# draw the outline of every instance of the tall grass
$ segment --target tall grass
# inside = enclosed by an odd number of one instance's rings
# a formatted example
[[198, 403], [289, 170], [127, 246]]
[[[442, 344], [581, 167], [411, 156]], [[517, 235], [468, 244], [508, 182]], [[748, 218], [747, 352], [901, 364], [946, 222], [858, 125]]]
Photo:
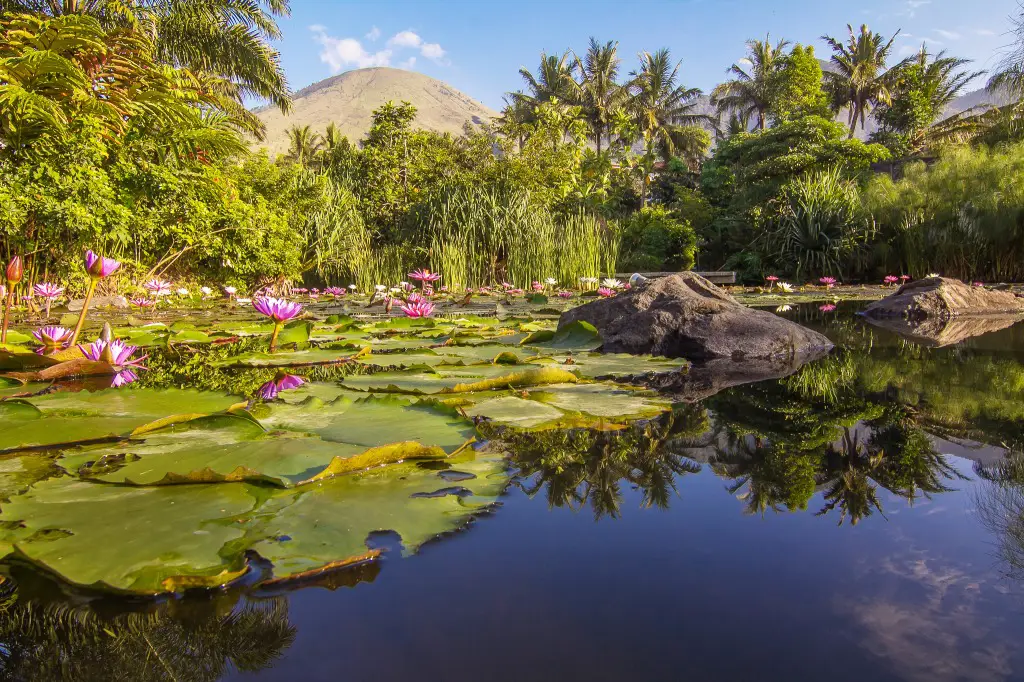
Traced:
[[370, 250], [363, 260], [356, 274], [356, 283], [360, 291], [366, 292], [373, 291], [374, 285], [381, 284], [391, 286], [408, 279], [408, 271], [414, 261], [407, 248], [401, 245], [394, 245], [390, 244], [376, 247]]
[[495, 186], [482, 188], [459, 186], [444, 190], [422, 204], [415, 213], [416, 239], [426, 247], [430, 268], [443, 274], [445, 283], [453, 288], [472, 287], [506, 281], [525, 288], [532, 282], [554, 277], [567, 286], [584, 276], [597, 277], [613, 272], [617, 250], [617, 240], [612, 229], [591, 215], [583, 212], [561, 217], [533, 201], [528, 192]]
[[1024, 145], [1019, 145], [993, 150], [984, 147], [952, 149], [930, 168], [922, 164], [907, 166], [903, 179], [893, 182], [887, 175], [874, 178], [863, 193], [865, 205], [880, 226], [885, 247], [880, 253], [887, 271], [903, 271], [918, 276], [931, 272], [967, 279], [991, 281], [1024, 281]]

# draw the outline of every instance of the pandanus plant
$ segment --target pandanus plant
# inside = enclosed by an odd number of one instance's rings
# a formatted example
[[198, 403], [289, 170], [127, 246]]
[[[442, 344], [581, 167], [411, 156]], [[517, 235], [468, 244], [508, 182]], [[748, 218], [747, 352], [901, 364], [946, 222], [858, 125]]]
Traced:
[[17, 284], [21, 281], [24, 271], [22, 260], [20, 256], [16, 255], [10, 261], [6, 270], [6, 280], [7, 282], [2, 324], [0, 328], [0, 343], [6, 343], [7, 334], [9, 323], [10, 312], [14, 299], [14, 290]]
[[84, 258], [85, 265], [89, 278], [85, 297], [80, 315], [69, 343], [69, 347], [75, 344], [84, 324], [89, 306], [95, 293], [98, 282], [114, 273], [119, 269], [121, 264], [116, 260], [98, 255], [91, 250], [86, 250]]

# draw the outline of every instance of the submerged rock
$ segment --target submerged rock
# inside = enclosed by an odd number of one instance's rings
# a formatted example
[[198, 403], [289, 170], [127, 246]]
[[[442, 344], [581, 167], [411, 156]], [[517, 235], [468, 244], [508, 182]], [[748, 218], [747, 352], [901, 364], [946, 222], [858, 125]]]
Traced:
[[600, 350], [607, 352], [660, 355], [698, 360], [729, 358], [736, 360], [796, 357], [815, 354], [832, 349], [832, 344], [825, 336], [768, 312], [748, 308], [705, 279], [691, 272], [684, 272], [648, 282], [626, 293], [589, 303], [563, 313], [559, 322], [559, 327], [578, 320], [588, 322], [598, 329], [603, 343]]
[[885, 298], [869, 305], [864, 311], [864, 315], [877, 318], [900, 317], [917, 320], [933, 317], [943, 319], [968, 315], [1004, 315], [1024, 312], [1024, 300], [1008, 291], [996, 291], [966, 284], [956, 279], [941, 277], [931, 277], [909, 282]]

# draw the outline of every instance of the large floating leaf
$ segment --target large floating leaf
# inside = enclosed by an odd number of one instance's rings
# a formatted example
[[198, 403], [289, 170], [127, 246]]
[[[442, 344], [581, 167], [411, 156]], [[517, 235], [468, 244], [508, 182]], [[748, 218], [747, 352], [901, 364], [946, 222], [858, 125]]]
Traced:
[[524, 428], [534, 427], [559, 420], [564, 416], [564, 412], [540, 401], [525, 399], [513, 396], [504, 396], [479, 402], [471, 406], [464, 408], [467, 415], [485, 417], [499, 423]]
[[460, 527], [481, 507], [494, 501], [506, 483], [503, 460], [495, 454], [479, 454], [468, 450], [449, 461], [452, 469], [474, 475], [458, 484], [470, 497], [448, 494], [433, 495], [452, 486], [433, 470], [409, 463], [326, 480], [321, 484], [278, 493], [249, 521], [247, 537], [258, 538], [251, 547], [274, 564], [274, 578], [300, 575], [365, 556], [367, 535], [375, 531], [393, 531], [399, 534], [406, 553], [413, 552], [427, 540]]
[[536, 346], [540, 348], [567, 350], [593, 350], [599, 347], [602, 343], [599, 335], [595, 327], [589, 323], [582, 321], [574, 321], [554, 331], [537, 331], [524, 338], [520, 343], [525, 346]]
[[619, 419], [636, 419], [652, 417], [671, 409], [671, 402], [652, 395], [647, 392], [623, 387], [618, 389], [605, 384], [569, 384], [546, 387], [531, 393], [531, 397], [564, 410], [577, 412], [594, 416]]
[[270, 406], [268, 415], [256, 414], [265, 426], [315, 434], [327, 441], [356, 445], [368, 448], [406, 441], [413, 441], [426, 445], [437, 446], [448, 452], [458, 449], [475, 435], [473, 424], [453, 410], [435, 406], [421, 405], [410, 399], [398, 396], [370, 396], [358, 399], [342, 396], [332, 402], [325, 403], [312, 399], [296, 404], [276, 403]]
[[230, 541], [240, 538], [243, 530], [229, 518], [253, 509], [255, 500], [246, 487], [237, 484], [218, 486], [198, 485], [155, 488], [119, 487], [60, 478], [43, 481], [3, 506], [0, 522], [19, 522], [22, 527], [7, 533], [19, 555], [44, 566], [74, 584], [148, 593], [171, 590], [184, 586], [218, 585], [231, 581], [244, 566], [243, 555], [222, 556], [221, 549]]

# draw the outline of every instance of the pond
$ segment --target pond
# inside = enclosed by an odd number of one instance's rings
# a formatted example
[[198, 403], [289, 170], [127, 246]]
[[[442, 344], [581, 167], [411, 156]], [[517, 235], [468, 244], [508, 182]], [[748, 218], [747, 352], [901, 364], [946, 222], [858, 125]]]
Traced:
[[275, 353], [267, 352], [267, 325], [222, 311], [197, 311], [184, 321], [119, 319], [114, 332], [145, 348], [147, 367], [132, 384], [111, 389], [109, 376], [51, 382], [38, 373], [53, 365], [8, 348], [0, 358], [10, 378], [0, 388], [0, 553], [0, 678], [17, 680], [702, 679], [829, 680], [1007, 680], [1023, 678], [1024, 459], [1024, 325], [940, 330], [914, 336], [869, 325], [844, 302], [835, 310], [808, 303], [779, 313], [829, 335], [838, 348], [803, 367], [777, 364], [742, 373], [723, 366], [682, 368], [681, 362], [591, 354], [597, 336], [583, 324], [554, 334], [553, 309], [503, 311], [501, 318], [466, 315], [418, 321], [357, 319], [341, 313], [285, 327]]

